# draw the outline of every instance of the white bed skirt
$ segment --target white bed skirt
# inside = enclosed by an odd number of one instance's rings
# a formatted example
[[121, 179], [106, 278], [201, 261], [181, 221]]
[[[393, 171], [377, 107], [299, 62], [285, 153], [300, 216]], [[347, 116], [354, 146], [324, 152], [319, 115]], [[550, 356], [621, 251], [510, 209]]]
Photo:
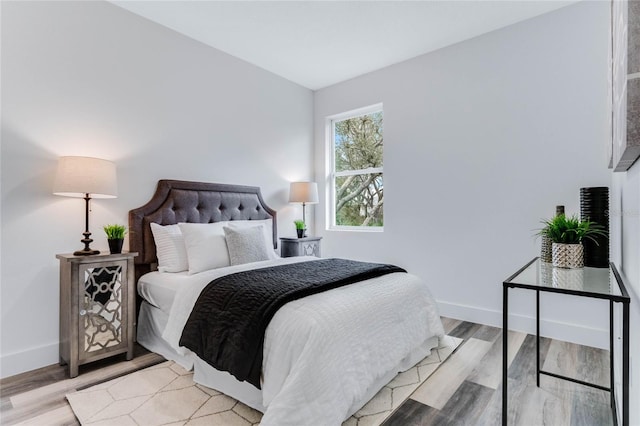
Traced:
[[[262, 392], [247, 382], [241, 382], [236, 379], [231, 374], [217, 370], [191, 352], [183, 356], [178, 353], [161, 337], [168, 320], [168, 315], [159, 309], [143, 300], [139, 313], [137, 333], [137, 341], [145, 348], [177, 363], [188, 370], [193, 368], [195, 382], [216, 390], [236, 399], [249, 406], [264, 413], [266, 409], [263, 404]], [[438, 346], [438, 337], [434, 336], [428, 339], [415, 349], [394, 368], [378, 379], [368, 390], [364, 397], [352, 405], [345, 420], [365, 405], [374, 395], [400, 372], [408, 370], [430, 353], [431, 349]]]

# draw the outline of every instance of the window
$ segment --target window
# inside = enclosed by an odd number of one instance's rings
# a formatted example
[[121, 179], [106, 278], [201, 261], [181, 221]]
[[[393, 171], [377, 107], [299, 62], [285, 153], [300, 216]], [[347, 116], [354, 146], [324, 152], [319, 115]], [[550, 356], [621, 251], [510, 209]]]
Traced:
[[383, 117], [382, 104], [374, 106], [343, 114], [331, 118], [330, 159], [330, 189], [331, 201], [327, 203], [330, 207], [331, 229], [383, 230]]

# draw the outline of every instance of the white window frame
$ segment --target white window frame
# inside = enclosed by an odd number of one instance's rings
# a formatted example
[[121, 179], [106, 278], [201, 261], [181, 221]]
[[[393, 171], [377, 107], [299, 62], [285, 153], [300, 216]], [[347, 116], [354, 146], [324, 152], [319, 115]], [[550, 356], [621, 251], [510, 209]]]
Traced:
[[326, 221], [326, 230], [333, 231], [377, 232], [384, 232], [384, 226], [353, 226], [337, 225], [336, 220], [335, 203], [336, 199], [335, 188], [335, 179], [339, 177], [360, 174], [379, 173], [383, 173], [383, 167], [377, 168], [369, 168], [361, 170], [352, 170], [340, 172], [335, 172], [335, 128], [334, 123], [356, 117], [377, 112], [382, 112], [384, 117], [383, 103], [378, 103], [369, 106], [352, 110], [335, 115], [330, 116], [326, 118], [326, 153], [325, 157], [329, 160], [326, 164], [326, 201], [326, 216], [329, 220]]

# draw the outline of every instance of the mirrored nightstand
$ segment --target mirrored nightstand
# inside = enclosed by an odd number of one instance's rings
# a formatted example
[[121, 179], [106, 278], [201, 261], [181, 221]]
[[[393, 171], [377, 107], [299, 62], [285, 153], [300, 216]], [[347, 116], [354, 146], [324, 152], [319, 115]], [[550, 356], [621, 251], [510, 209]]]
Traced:
[[284, 237], [280, 238], [281, 244], [281, 257], [307, 256], [312, 256], [321, 257], [320, 244], [321, 237], [289, 238]]
[[134, 258], [138, 253], [123, 253], [119, 254], [105, 254], [86, 256], [75, 256], [71, 254], [61, 254], [55, 255], [60, 261], [60, 363], [69, 365], [69, 377], [77, 377], [79, 365], [126, 352], [127, 361], [132, 359], [135, 333], [135, 305]]

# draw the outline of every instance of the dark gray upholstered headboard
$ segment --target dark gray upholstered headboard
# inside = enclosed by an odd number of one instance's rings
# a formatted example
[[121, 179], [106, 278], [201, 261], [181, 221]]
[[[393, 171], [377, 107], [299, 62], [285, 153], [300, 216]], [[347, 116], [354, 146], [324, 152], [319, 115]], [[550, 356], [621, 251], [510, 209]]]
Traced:
[[176, 224], [180, 222], [199, 223], [210, 223], [231, 220], [256, 220], [273, 219], [273, 247], [277, 248], [276, 212], [265, 204], [258, 187], [172, 180], [160, 180], [155, 193], [148, 203], [129, 212], [129, 251], [140, 253], [135, 259], [136, 268], [135, 275], [137, 280], [142, 275], [152, 270], [157, 263], [156, 251], [150, 224], [155, 223], [162, 225]]

